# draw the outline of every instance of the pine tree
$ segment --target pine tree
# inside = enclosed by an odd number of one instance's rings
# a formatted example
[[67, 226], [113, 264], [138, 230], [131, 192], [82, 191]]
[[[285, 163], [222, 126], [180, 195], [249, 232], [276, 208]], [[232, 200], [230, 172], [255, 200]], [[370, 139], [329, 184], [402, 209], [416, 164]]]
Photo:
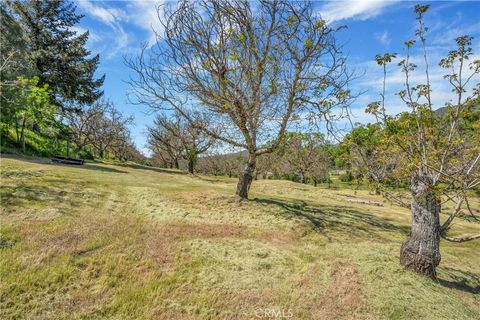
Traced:
[[57, 0], [40, 1], [30, 0], [14, 0], [9, 3], [26, 35], [30, 58], [38, 76], [40, 86], [47, 84], [52, 91], [51, 98], [51, 103], [63, 107], [66, 101], [73, 101], [81, 103], [90, 103], [101, 97], [103, 93], [100, 89], [104, 81], [104, 76], [95, 79], [94, 74], [98, 66], [99, 60], [99, 54], [89, 58], [90, 52], [85, 48], [89, 35], [88, 31], [79, 35], [72, 28], [84, 17], [75, 13], [77, 7], [69, 1]]

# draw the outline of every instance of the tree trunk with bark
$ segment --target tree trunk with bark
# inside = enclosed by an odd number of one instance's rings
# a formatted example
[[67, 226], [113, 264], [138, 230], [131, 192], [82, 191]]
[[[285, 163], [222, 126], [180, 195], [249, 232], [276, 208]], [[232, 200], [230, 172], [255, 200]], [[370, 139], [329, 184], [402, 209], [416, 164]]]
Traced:
[[188, 171], [190, 174], [194, 174], [194, 165], [195, 161], [194, 160], [190, 158], [188, 161]]
[[439, 245], [440, 237], [440, 228], [439, 217], [441, 206], [441, 201], [439, 197], [432, 188], [432, 178], [428, 176], [418, 176], [411, 179], [410, 188], [412, 195], [412, 202], [411, 206], [412, 214], [412, 225], [411, 234], [401, 247], [400, 262], [407, 269], [427, 276], [436, 279], [436, 268], [440, 262], [441, 258]]
[[175, 157], [174, 162], [175, 169], [179, 169], [179, 162], [177, 157], [176, 159]]
[[252, 182], [255, 169], [256, 165], [256, 155], [254, 154], [249, 154], [247, 164], [244, 169], [240, 174], [239, 179], [237, 186], [236, 195], [240, 197], [242, 199], [248, 199], [248, 193]]
[[21, 133], [22, 152], [25, 153], [26, 151], [25, 134], [25, 130], [26, 120], [25, 116], [24, 116], [22, 124]]
[[22, 152], [23, 153], [27, 152], [26, 151], [25, 137], [25, 133], [24, 130], [22, 130], [21, 135]]
[[303, 171], [300, 171], [299, 177], [300, 179], [300, 183], [304, 184], [306, 183], [306, 179], [305, 175]]

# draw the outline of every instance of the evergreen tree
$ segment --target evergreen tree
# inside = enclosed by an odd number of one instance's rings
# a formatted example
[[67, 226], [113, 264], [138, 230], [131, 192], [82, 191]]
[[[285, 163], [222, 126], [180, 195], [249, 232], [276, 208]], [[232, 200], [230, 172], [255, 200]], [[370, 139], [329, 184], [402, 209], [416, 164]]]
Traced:
[[47, 84], [51, 91], [51, 103], [58, 105], [63, 107], [64, 101], [74, 101], [82, 103], [90, 103], [101, 97], [103, 93], [100, 89], [104, 81], [104, 76], [95, 80], [94, 75], [99, 62], [99, 55], [89, 58], [90, 52], [85, 47], [89, 36], [88, 32], [78, 35], [72, 28], [84, 17], [75, 13], [77, 7], [69, 1], [57, 0], [40, 1], [30, 0], [13, 0], [9, 3], [26, 35], [30, 60], [34, 66], [39, 79], [39, 86]]

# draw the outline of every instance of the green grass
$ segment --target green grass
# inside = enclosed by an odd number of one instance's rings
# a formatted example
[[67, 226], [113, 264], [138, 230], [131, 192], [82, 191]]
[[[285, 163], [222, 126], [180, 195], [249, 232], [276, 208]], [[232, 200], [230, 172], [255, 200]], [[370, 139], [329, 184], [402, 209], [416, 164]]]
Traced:
[[[398, 263], [399, 248], [409, 231], [409, 212], [363, 190], [325, 189], [284, 181], [262, 180], [253, 182], [250, 200], [239, 204], [233, 196], [236, 180], [223, 177], [190, 176], [179, 171], [152, 168], [131, 164], [108, 164], [90, 163], [80, 167], [49, 164], [46, 160], [28, 157], [4, 156], [1, 161], [0, 319], [257, 319], [282, 314], [297, 319], [480, 319], [480, 242], [456, 244], [441, 242], [442, 262], [438, 269], [439, 283], [404, 270]], [[478, 232], [479, 224], [459, 220], [454, 228], [460, 233]], [[356, 200], [381, 202], [383, 206], [363, 204]]]
[[[27, 129], [25, 129], [25, 154], [30, 156], [51, 157], [55, 155], [67, 156], [67, 143], [63, 140], [59, 140], [55, 144], [55, 139], [46, 135]], [[8, 131], [2, 130], [0, 137], [0, 143], [1, 152], [5, 154], [6, 153], [19, 155], [23, 155], [22, 146], [17, 140], [16, 132], [14, 128], [10, 128]], [[94, 159], [91, 153], [85, 150], [83, 150], [74, 155], [74, 145], [70, 143], [69, 148], [69, 152], [70, 156], [75, 156], [84, 159]]]

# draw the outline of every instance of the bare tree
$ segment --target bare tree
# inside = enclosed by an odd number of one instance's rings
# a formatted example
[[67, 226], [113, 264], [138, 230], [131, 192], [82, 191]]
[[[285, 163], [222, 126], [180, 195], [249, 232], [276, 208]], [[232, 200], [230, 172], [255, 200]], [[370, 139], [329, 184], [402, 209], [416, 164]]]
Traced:
[[149, 129], [149, 140], [155, 149], [166, 151], [175, 162], [177, 169], [180, 156], [188, 161], [188, 171], [193, 175], [196, 163], [199, 155], [207, 151], [214, 144], [214, 139], [204, 133], [197, 124], [199, 120], [192, 120], [194, 116], [189, 115], [190, 123], [177, 112], [169, 117], [165, 114], [161, 114], [157, 116], [154, 122], [154, 127]]
[[[193, 124], [190, 114], [192, 110], [210, 120], [206, 125], [202, 122], [195, 124], [201, 130], [217, 140], [248, 151], [247, 163], [239, 179], [236, 194], [241, 198], [247, 198], [258, 156], [272, 152], [277, 149], [289, 125], [294, 119], [301, 118], [316, 121], [324, 120], [329, 123], [341, 114], [332, 109], [347, 107], [350, 96], [348, 85], [351, 76], [346, 69], [346, 60], [335, 40], [335, 34], [342, 29], [329, 27], [314, 11], [311, 2], [218, 0], [184, 1], [158, 8], [158, 14], [164, 33], [157, 33], [157, 43], [151, 48], [143, 46], [137, 58], [126, 59], [126, 64], [135, 72], [130, 81], [132, 90], [131, 103], [149, 106], [152, 110], [174, 109]], [[273, 141], [268, 147], [264, 146], [267, 141]]]
[[89, 120], [89, 126], [92, 126], [89, 130], [89, 140], [91, 143], [97, 150], [102, 159], [105, 155], [106, 151], [116, 148], [122, 145], [124, 142], [129, 140], [129, 134], [128, 125], [132, 123], [133, 119], [132, 117], [124, 117], [120, 111], [116, 109], [112, 102], [105, 100], [100, 100], [97, 111]]
[[318, 133], [296, 133], [292, 132], [287, 134], [284, 149], [281, 155], [281, 161], [285, 163], [292, 173], [297, 176], [301, 183], [307, 183], [309, 179], [314, 179], [315, 185], [327, 166], [326, 164], [328, 161], [324, 151], [324, 147], [326, 143], [322, 134]]
[[92, 105], [83, 105], [73, 104], [62, 110], [61, 117], [70, 130], [70, 138], [75, 146], [75, 153], [77, 153], [85, 147], [93, 142], [92, 140], [95, 136], [95, 132], [98, 128], [95, 126], [100, 125], [99, 120], [103, 118], [107, 108], [108, 108], [108, 104], [101, 100], [97, 100]]

